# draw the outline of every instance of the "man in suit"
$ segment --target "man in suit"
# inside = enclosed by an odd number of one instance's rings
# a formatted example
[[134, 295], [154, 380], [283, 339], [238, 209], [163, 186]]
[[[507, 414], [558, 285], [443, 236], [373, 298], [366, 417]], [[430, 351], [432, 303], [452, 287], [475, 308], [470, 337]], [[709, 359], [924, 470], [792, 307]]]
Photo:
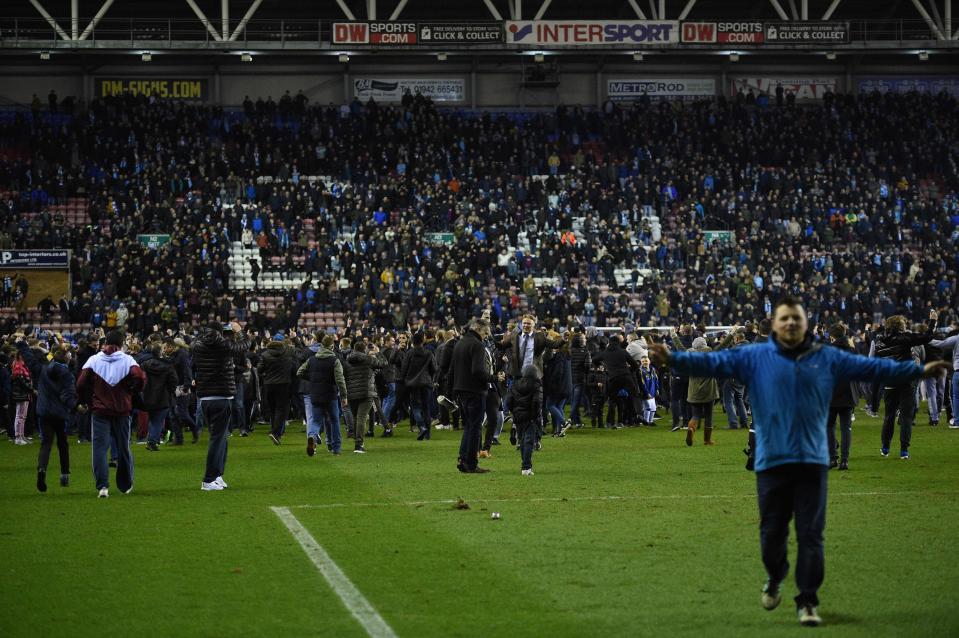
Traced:
[[558, 349], [564, 345], [564, 340], [560, 337], [551, 340], [547, 335], [544, 328], [539, 331], [533, 332], [537, 322], [533, 314], [525, 314], [522, 319], [519, 331], [506, 335], [496, 346], [501, 350], [510, 350], [510, 376], [517, 380], [521, 377], [523, 368], [527, 365], [534, 365], [543, 374], [543, 355], [547, 349]]

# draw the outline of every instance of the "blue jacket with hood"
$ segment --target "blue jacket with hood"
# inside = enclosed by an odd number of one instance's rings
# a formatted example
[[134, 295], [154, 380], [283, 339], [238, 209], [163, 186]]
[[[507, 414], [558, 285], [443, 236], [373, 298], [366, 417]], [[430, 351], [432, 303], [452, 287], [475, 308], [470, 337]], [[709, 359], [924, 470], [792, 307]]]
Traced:
[[681, 375], [736, 379], [748, 385], [753, 413], [756, 438], [754, 469], [758, 472], [788, 463], [829, 464], [826, 423], [834, 387], [837, 382], [863, 381], [880, 382], [896, 385], [921, 377], [923, 367], [915, 363], [864, 357], [806, 339], [801, 346], [791, 350], [784, 349], [771, 334], [768, 341], [737, 348], [704, 353], [692, 351], [670, 353], [670, 366]]

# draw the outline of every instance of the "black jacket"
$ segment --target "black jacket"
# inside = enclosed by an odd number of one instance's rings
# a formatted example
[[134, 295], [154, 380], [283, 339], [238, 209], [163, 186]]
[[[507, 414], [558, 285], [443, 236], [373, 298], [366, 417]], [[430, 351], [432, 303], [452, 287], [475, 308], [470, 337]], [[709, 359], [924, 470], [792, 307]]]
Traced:
[[492, 362], [489, 354], [478, 334], [470, 329], [459, 341], [454, 348], [452, 360], [453, 382], [453, 388], [455, 392], [482, 394], [487, 392], [492, 376]]
[[52, 360], [48, 365], [41, 369], [38, 386], [37, 416], [64, 420], [68, 419], [72, 410], [76, 404], [75, 378], [66, 365]]
[[248, 344], [246, 340], [235, 336], [227, 337], [220, 331], [205, 327], [191, 345], [191, 349], [194, 377], [198, 399], [211, 396], [233, 397], [236, 391], [234, 372], [234, 358], [236, 350], [246, 351]]
[[174, 392], [178, 383], [178, 379], [173, 362], [169, 360], [151, 355], [152, 356], [141, 358], [138, 362], [147, 376], [147, 382], [142, 393], [144, 409], [150, 411], [174, 406]]
[[570, 357], [572, 384], [576, 385], [584, 383], [591, 367], [591, 355], [586, 347], [574, 347], [571, 348]]
[[439, 383], [441, 390], [446, 390], [449, 386], [453, 352], [456, 344], [459, 338], [447, 341], [440, 345], [436, 352], [437, 370], [437, 382]]
[[514, 382], [507, 400], [507, 404], [513, 416], [514, 423], [520, 428], [524, 425], [539, 423], [542, 417], [543, 393], [543, 384], [538, 378], [524, 377]]
[[899, 332], [886, 332], [878, 336], [876, 341], [875, 356], [882, 358], [889, 358], [899, 361], [912, 361], [912, 347], [917, 346], [924, 346], [935, 337], [931, 330], [925, 333]]
[[[859, 395], [857, 388], [857, 383], [847, 382], [840, 382], [835, 384], [830, 406], [830, 408], [853, 408], [858, 404]], [[854, 354], [855, 352], [852, 348], [845, 344], [840, 342], [833, 342], [830, 344], [834, 347]]]
[[420, 345], [409, 350], [404, 359], [402, 368], [400, 372], [400, 377], [408, 388], [420, 388], [431, 387], [437, 368], [433, 354]]
[[385, 366], [387, 362], [381, 357], [353, 351], [347, 356], [344, 371], [349, 403], [356, 402], [376, 397], [374, 378], [374, 371]]
[[611, 342], [605, 351], [602, 351], [598, 356], [603, 362], [605, 366], [608, 380], [611, 381], [622, 376], [630, 376], [639, 371], [639, 366], [631, 356], [621, 347], [615, 342]]
[[296, 367], [295, 352], [292, 347], [283, 342], [277, 341], [270, 341], [262, 353], [257, 368], [263, 385], [279, 385], [292, 383]]

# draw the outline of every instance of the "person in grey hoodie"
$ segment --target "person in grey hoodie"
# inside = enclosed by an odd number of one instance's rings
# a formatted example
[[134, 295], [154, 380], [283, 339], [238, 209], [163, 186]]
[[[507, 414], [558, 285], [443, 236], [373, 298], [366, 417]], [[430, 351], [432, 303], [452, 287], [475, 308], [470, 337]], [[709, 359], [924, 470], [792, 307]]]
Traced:
[[314, 346], [317, 351], [298, 368], [297, 377], [308, 385], [308, 395], [305, 401], [311, 405], [314, 421], [308, 425], [307, 455], [314, 456], [316, 446], [320, 439], [320, 428], [322, 427], [328, 450], [335, 455], [339, 455], [341, 451], [341, 435], [339, 425], [341, 405], [347, 407], [347, 387], [342, 363], [333, 350], [334, 337], [326, 334], [320, 344]]

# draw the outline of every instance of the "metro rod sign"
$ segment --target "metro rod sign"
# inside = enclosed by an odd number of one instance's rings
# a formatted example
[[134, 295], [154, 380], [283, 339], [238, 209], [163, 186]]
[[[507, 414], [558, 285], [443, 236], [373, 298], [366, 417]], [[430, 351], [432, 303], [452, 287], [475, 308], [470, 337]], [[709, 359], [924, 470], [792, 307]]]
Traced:
[[671, 99], [694, 100], [716, 95], [716, 80], [709, 78], [657, 78], [655, 79], [613, 79], [607, 81], [607, 97], [613, 101], [635, 101], [645, 95], [654, 100]]

